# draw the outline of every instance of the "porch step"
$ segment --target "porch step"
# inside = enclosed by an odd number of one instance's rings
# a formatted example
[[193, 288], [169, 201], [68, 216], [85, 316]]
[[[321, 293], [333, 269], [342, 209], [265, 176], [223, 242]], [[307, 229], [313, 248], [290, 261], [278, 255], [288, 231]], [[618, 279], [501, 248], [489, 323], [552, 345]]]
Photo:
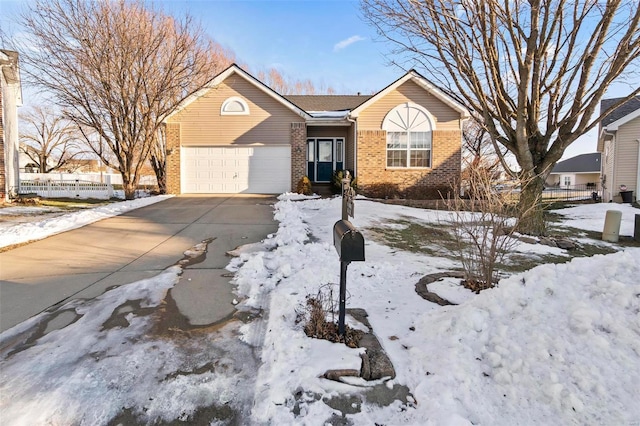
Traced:
[[312, 190], [314, 193], [319, 195], [323, 197], [331, 197], [334, 195], [332, 191], [331, 184], [327, 183], [315, 183], [313, 184], [312, 185]]

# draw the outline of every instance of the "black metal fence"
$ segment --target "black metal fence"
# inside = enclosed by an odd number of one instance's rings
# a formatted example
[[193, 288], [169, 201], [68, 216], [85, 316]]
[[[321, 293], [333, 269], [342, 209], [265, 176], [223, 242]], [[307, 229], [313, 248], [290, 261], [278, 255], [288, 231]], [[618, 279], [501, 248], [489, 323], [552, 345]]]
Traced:
[[546, 187], [543, 192], [542, 197], [544, 201], [572, 201], [589, 200], [600, 201], [602, 196], [602, 191], [599, 185], [592, 183], [587, 183], [587, 184], [564, 186], [554, 186]]

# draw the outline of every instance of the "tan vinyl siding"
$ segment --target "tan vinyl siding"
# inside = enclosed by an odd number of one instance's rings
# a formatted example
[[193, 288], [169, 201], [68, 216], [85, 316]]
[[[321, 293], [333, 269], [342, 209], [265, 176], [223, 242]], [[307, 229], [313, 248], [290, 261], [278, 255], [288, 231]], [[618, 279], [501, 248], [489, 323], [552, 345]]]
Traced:
[[633, 191], [636, 195], [638, 190], [637, 186], [638, 164], [638, 153], [639, 145], [637, 141], [640, 137], [640, 116], [631, 121], [626, 123], [620, 127], [616, 133], [616, 150], [615, 155], [616, 160], [614, 172], [615, 174], [615, 187], [612, 187], [613, 195], [617, 195], [620, 185], [626, 185], [628, 190]]
[[599, 184], [600, 177], [600, 173], [579, 173], [574, 175], [575, 177], [575, 185], [579, 185], [594, 184], [597, 186], [601, 185]]
[[380, 130], [382, 126], [382, 122], [386, 114], [392, 109], [402, 103], [410, 102], [418, 104], [426, 108], [435, 119], [437, 130], [460, 130], [460, 113], [443, 102], [412, 81], [409, 80], [361, 112], [358, 118], [358, 130]]
[[[181, 144], [188, 146], [247, 144], [262, 144], [267, 145], [290, 144], [291, 123], [301, 121], [301, 117], [276, 100], [241, 77], [233, 74], [216, 88], [209, 91], [201, 98], [193, 102], [182, 111], [171, 118], [169, 123], [180, 123], [181, 135]], [[249, 105], [250, 115], [221, 115], [220, 110], [223, 102], [231, 96], [241, 97]]]

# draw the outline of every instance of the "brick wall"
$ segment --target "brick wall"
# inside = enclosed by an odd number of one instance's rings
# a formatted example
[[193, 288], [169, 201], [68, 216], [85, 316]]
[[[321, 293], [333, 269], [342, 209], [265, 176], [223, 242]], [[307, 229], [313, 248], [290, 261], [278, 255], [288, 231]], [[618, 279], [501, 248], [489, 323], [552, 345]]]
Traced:
[[418, 197], [422, 194], [429, 197], [437, 197], [437, 191], [449, 187], [453, 181], [459, 180], [461, 165], [461, 132], [457, 130], [437, 130], [432, 133], [432, 167], [428, 169], [386, 169], [386, 132], [381, 130], [360, 130], [358, 134], [358, 153], [357, 172], [358, 184], [364, 192], [373, 185], [382, 184], [388, 184], [397, 185], [399, 190]]
[[166, 161], [167, 173], [167, 192], [170, 194], [181, 194], [180, 175], [180, 123], [166, 123], [166, 141], [167, 157]]
[[306, 175], [306, 167], [307, 163], [306, 154], [306, 140], [307, 134], [305, 122], [295, 122], [291, 124], [291, 189], [295, 190], [300, 179]]

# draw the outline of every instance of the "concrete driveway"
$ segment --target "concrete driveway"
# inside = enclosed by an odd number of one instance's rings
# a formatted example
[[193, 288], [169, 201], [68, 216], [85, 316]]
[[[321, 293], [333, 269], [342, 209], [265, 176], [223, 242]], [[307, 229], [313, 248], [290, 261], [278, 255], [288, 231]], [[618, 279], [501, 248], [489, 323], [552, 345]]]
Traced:
[[184, 251], [206, 239], [212, 239], [205, 260], [186, 268], [179, 283], [171, 293], [180, 311], [192, 325], [212, 324], [233, 314], [232, 296], [229, 273], [223, 269], [231, 259], [225, 253], [241, 245], [259, 241], [277, 230], [272, 207], [276, 200], [269, 196], [235, 196], [179, 196], [74, 230], [50, 237], [0, 254], [0, 331], [4, 331], [56, 304], [70, 298], [90, 298], [98, 296], [110, 287], [129, 283], [153, 276], [182, 259]]

